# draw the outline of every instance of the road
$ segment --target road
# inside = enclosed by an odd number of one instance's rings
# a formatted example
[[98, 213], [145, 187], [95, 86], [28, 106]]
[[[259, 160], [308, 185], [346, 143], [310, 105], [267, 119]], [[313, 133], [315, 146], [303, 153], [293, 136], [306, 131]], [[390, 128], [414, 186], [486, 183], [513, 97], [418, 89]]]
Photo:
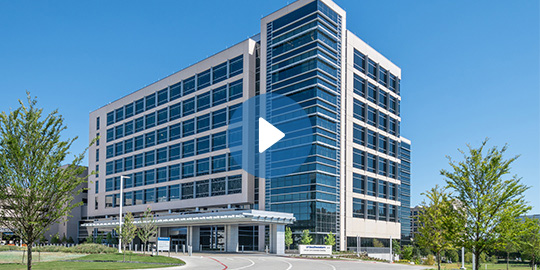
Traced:
[[377, 262], [365, 262], [353, 260], [310, 259], [277, 256], [273, 256], [262, 254], [195, 254], [192, 256], [174, 256], [185, 261], [187, 265], [180, 267], [172, 267], [167, 269], [200, 270], [240, 270], [244, 269], [251, 270], [336, 270], [340, 269], [349, 270], [360, 270], [364, 269], [368, 270], [392, 270], [403, 269], [407, 270], [428, 269], [428, 267]]

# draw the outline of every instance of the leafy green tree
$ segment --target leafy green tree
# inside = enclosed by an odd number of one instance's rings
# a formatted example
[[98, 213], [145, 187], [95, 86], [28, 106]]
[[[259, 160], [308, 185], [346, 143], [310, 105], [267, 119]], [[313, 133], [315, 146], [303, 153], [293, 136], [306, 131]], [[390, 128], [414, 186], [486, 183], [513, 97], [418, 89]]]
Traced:
[[401, 257], [401, 247], [399, 241], [395, 240], [397, 239], [392, 239], [392, 250], [394, 255], [400, 255]]
[[104, 239], [102, 234], [98, 234], [98, 236], [96, 238], [96, 243], [101, 244], [103, 244], [103, 241]]
[[84, 153], [74, 156], [72, 162], [66, 166], [61, 166], [70, 154], [69, 150], [76, 138], [63, 140], [62, 133], [66, 128], [63, 117], [55, 110], [44, 117], [42, 109], [36, 107], [37, 101], [27, 93], [27, 104], [19, 100], [20, 107], [8, 113], [4, 112], [0, 113], [0, 191], [0, 217], [0, 225], [9, 229], [19, 236], [27, 246], [27, 268], [32, 269], [32, 248], [34, 244], [48, 229], [53, 224], [66, 219], [73, 208], [80, 206], [82, 202], [72, 204], [73, 198], [81, 192], [81, 185], [87, 181], [86, 177], [81, 177], [86, 168], [81, 166], [84, 157]]
[[451, 261], [454, 262], [458, 262], [459, 260], [459, 254], [457, 250], [455, 249], [450, 249], [445, 252], [445, 257]]
[[136, 236], [137, 234], [137, 228], [134, 223], [134, 218], [131, 212], [127, 212], [124, 217], [124, 220], [122, 224], [121, 230], [120, 231], [120, 226], [117, 227], [117, 231], [121, 232], [119, 236], [121, 240], [123, 252], [123, 260], [125, 263], [125, 252], [126, 246], [130, 244]]
[[382, 242], [377, 239], [373, 239], [373, 247], [380, 247], [380, 248], [384, 247], [384, 244]]
[[143, 255], [145, 252], [146, 247], [147, 249], [149, 239], [156, 236], [157, 234], [157, 225], [155, 224], [155, 220], [150, 207], [148, 206], [144, 213], [142, 218], [141, 220], [141, 224], [138, 231], [138, 235], [142, 242], [145, 243], [145, 248], [143, 248]]
[[335, 235], [331, 232], [329, 232], [325, 237], [325, 245], [331, 245], [333, 247], [336, 243]]
[[114, 244], [112, 232], [108, 232], [106, 236], [106, 240], [107, 244], [111, 245]]
[[294, 243], [293, 242], [292, 231], [290, 227], [286, 227], [285, 234], [285, 245], [286, 245], [288, 250], [290, 250], [290, 245]]
[[92, 236], [90, 235], [86, 237], [85, 242], [88, 243], [93, 243], [93, 239], [94, 240]]
[[73, 237], [72, 239], [71, 235], [67, 241], [67, 243], [73, 244], [74, 242], [75, 244]]
[[520, 250], [522, 254], [530, 258], [531, 264], [532, 269], [534, 269], [534, 265], [537, 264], [537, 261], [540, 257], [540, 220], [536, 219], [526, 218], [524, 222], [525, 226], [525, 229], [521, 235]]
[[450, 200], [449, 194], [445, 190], [436, 186], [429, 191], [421, 194], [426, 196], [428, 201], [422, 201], [422, 207], [419, 212], [417, 220], [418, 224], [418, 232], [415, 237], [415, 240], [417, 244], [432, 251], [436, 256], [437, 265], [439, 270], [441, 269], [441, 253], [448, 249], [452, 248], [453, 235], [453, 227], [457, 227], [456, 220], [453, 213], [454, 211], [453, 205]]
[[63, 236], [61, 240], [61, 243], [67, 243], [68, 240], [67, 239], [64, 233]]
[[[446, 178], [446, 182], [449, 188], [454, 191], [454, 199], [459, 202], [458, 211], [464, 233], [458, 234], [455, 238], [457, 246], [463, 246], [472, 251], [478, 259], [487, 248], [499, 249], [504, 242], [500, 236], [504, 231], [504, 223], [511, 222], [531, 209], [524, 200], [524, 192], [529, 188], [521, 183], [521, 179], [516, 176], [510, 176], [510, 166], [518, 157], [513, 157], [505, 160], [504, 155], [507, 150], [506, 145], [500, 149], [493, 147], [486, 150], [487, 138], [478, 148], [468, 147], [468, 152], [459, 150], [463, 155], [463, 160], [457, 162], [448, 156], [451, 171], [441, 170], [441, 174]], [[479, 269], [480, 261], [476, 260], [474, 269]]]
[[306, 229], [302, 231], [302, 235], [301, 238], [300, 243], [304, 245], [308, 245], [311, 244], [312, 240], [313, 240], [311, 236], [310, 235], [310, 231], [307, 229]]
[[402, 250], [402, 259], [407, 260], [412, 260], [413, 254], [413, 246], [409, 245], [405, 246], [404, 246]]
[[506, 253], [506, 269], [509, 270], [509, 263], [510, 253], [518, 251], [520, 242], [522, 237], [521, 236], [524, 231], [526, 226], [521, 219], [517, 219], [513, 222], [509, 221], [510, 222], [505, 222], [501, 224], [501, 231], [500, 238], [503, 244], [499, 246], [498, 250], [502, 251]]
[[58, 244], [60, 243], [60, 239], [59, 238], [58, 233], [57, 233], [51, 237], [51, 243], [54, 244]]

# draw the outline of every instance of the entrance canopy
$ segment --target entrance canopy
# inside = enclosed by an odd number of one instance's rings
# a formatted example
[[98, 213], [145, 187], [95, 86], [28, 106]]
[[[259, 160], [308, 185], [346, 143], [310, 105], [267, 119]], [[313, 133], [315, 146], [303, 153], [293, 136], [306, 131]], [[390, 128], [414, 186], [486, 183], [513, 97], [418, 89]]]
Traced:
[[[224, 225], [230, 224], [239, 225], [281, 225], [292, 224], [295, 220], [294, 214], [288, 213], [257, 210], [242, 210], [240, 211], [231, 211], [213, 212], [189, 214], [181, 214], [161, 215], [154, 217], [155, 223], [158, 227], [171, 226], [201, 226]], [[108, 228], [116, 228], [119, 224], [119, 220], [105, 220], [101, 221], [96, 221], [92, 223], [87, 223], [81, 225], [85, 227]], [[143, 222], [139, 219], [135, 219], [134, 223], [139, 224]]]

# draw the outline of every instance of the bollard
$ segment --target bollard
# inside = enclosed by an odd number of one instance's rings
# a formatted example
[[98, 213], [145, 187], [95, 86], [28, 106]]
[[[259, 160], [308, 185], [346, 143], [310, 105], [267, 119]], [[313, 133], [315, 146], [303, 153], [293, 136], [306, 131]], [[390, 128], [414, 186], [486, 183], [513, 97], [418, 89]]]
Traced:
[[138, 244], [135, 244], [135, 252], [137, 252]]
[[192, 247], [190, 244], [188, 247], [188, 256], [192, 256]]
[[182, 252], [185, 256], [185, 244], [183, 244], [182, 247]]
[[242, 251], [241, 249], [242, 253], [244, 253], [244, 245], [240, 246], [242, 247]]
[[178, 251], [178, 245], [175, 245], [175, 252], [177, 255]]
[[203, 244], [199, 245], [199, 252], [202, 252], [202, 245]]
[[266, 244], [265, 251], [267, 255], [269, 252], [268, 244], [267, 246]]

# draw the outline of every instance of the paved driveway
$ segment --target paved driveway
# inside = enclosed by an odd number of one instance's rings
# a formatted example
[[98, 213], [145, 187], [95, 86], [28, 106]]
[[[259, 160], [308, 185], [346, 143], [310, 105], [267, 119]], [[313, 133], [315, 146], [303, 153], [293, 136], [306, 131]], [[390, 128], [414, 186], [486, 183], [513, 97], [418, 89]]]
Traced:
[[168, 269], [203, 270], [239, 270], [243, 269], [252, 270], [334, 270], [342, 269], [347, 270], [369, 269], [378, 270], [392, 270], [403, 269], [407, 270], [426, 269], [430, 267], [374, 262], [365, 262], [350, 260], [332, 260], [310, 259], [273, 256], [262, 254], [195, 254], [192, 256], [174, 256], [186, 261], [186, 266], [170, 268]]

